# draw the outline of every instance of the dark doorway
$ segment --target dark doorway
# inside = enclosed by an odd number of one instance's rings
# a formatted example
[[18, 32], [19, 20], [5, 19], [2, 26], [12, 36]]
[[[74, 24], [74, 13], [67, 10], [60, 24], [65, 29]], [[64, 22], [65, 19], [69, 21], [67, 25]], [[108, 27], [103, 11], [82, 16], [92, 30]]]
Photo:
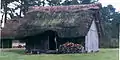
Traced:
[[[44, 32], [43, 33], [32, 36], [27, 37], [26, 44], [26, 49], [33, 49], [46, 50], [56, 50], [57, 46], [56, 48], [57, 42], [56, 44], [55, 38], [58, 38], [57, 37], [56, 32], [51, 30], [48, 30]], [[56, 39], [56, 40], [57, 40], [58, 39]]]
[[49, 30], [44, 33], [47, 34], [48, 36], [49, 43], [48, 41], [49, 45], [48, 43], [49, 47], [49, 50], [54, 50], [58, 47], [55, 46], [57, 45], [55, 39], [57, 36], [56, 37], [56, 32], [52, 31], [53, 30]]

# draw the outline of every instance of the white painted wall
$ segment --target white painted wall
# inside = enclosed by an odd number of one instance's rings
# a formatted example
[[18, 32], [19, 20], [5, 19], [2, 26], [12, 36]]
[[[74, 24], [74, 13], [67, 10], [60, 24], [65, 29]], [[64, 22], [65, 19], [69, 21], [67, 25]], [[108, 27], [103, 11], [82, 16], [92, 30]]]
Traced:
[[84, 49], [88, 52], [94, 51], [93, 52], [100, 50], [99, 49], [99, 43], [98, 34], [96, 26], [95, 21], [93, 21], [89, 30], [87, 36], [85, 36], [85, 48], [87, 49]]

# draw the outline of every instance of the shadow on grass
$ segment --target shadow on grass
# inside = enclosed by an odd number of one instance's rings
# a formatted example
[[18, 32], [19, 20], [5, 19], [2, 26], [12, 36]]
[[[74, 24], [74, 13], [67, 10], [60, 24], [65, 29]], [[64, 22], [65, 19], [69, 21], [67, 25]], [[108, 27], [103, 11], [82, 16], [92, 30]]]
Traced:
[[25, 52], [25, 50], [21, 49], [16, 49], [18, 50], [14, 49], [10, 50], [12, 49], [8, 50], [2, 50], [5, 52], [16, 53], [14, 54], [26, 55]]
[[[35, 55], [33, 54], [26, 54], [24, 49], [6, 49], [8, 50], [4, 49], [3, 50], [4, 52], [8, 52], [17, 54], [22, 55]], [[105, 53], [107, 51], [119, 50], [117, 49], [101, 49], [102, 53]], [[78, 54], [79, 54], [79, 53], [78, 52]], [[81, 54], [81, 53], [80, 52], [80, 54]], [[86, 53], [85, 52], [85, 54], [86, 54]], [[88, 53], [87, 52], [87, 54], [88, 54]]]

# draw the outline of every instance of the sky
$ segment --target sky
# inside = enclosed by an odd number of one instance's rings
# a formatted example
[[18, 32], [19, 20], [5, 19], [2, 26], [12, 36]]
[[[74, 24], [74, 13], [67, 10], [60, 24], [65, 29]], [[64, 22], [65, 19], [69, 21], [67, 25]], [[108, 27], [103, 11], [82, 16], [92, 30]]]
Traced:
[[110, 4], [114, 6], [116, 9], [116, 11], [120, 11], [120, 0], [99, 0], [100, 3], [102, 3], [102, 6], [106, 6]]

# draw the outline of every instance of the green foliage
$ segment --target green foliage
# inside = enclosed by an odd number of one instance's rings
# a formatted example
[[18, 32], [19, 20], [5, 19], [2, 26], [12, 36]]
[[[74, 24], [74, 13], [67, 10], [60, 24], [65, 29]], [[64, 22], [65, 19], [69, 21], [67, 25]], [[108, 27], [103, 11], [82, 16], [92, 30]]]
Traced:
[[77, 1], [79, 0], [66, 0], [61, 4], [64, 5], [72, 5], [81, 4]]
[[51, 6], [61, 5], [61, 1], [63, 0], [47, 0], [48, 3], [49, 1], [48, 5]]
[[[114, 42], [111, 42], [112, 38], [117, 38], [118, 41], [118, 24], [120, 23], [120, 13], [119, 12], [115, 12], [115, 8], [112, 5], [108, 5], [107, 7], [103, 7], [100, 12], [101, 12], [101, 21], [102, 21], [103, 29], [105, 34], [105, 37], [108, 37], [104, 41], [102, 41], [102, 44], [108, 44], [104, 46], [107, 46], [107, 47], [113, 47], [111, 44], [116, 44], [116, 45], [114, 45], [114, 47], [118, 47], [118, 43], [115, 43], [115, 41]], [[107, 45], [108, 45], [108, 46]]]
[[88, 4], [97, 2], [99, 0], [66, 0], [61, 4], [64, 5], [75, 5], [84, 4]]

